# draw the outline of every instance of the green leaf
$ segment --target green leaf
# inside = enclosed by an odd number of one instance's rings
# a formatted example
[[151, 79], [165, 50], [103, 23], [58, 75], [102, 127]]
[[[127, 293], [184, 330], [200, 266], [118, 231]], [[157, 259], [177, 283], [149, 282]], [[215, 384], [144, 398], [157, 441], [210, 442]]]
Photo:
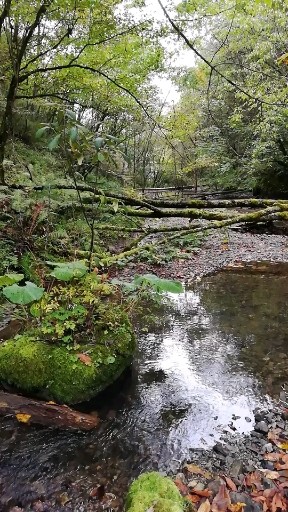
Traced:
[[181, 283], [177, 281], [168, 280], [159, 278], [153, 274], [146, 274], [144, 275], [135, 277], [134, 280], [135, 284], [146, 284], [150, 285], [153, 289], [159, 293], [169, 292], [170, 293], [183, 293], [183, 287]]
[[70, 133], [70, 140], [71, 142], [75, 142], [77, 140], [78, 136], [78, 130], [77, 126], [75, 126], [71, 128]]
[[66, 116], [67, 117], [72, 120], [75, 121], [76, 121], [76, 113], [74, 111], [70, 110], [66, 110], [65, 114]]
[[7, 273], [3, 276], [0, 276], [0, 287], [4, 286], [8, 286], [19, 282], [23, 279], [24, 279], [24, 275], [22, 274], [11, 273]]
[[66, 263], [46, 262], [47, 264], [52, 265], [56, 267], [49, 275], [59, 280], [64, 281], [69, 281], [75, 278], [81, 278], [87, 273], [88, 269], [83, 261], [79, 260], [79, 261], [70, 262]]
[[102, 137], [97, 137], [96, 139], [95, 137], [94, 144], [96, 149], [99, 150], [104, 145], [105, 141]]
[[97, 156], [98, 160], [98, 161], [102, 162], [105, 161], [105, 156], [103, 155], [104, 154], [99, 152]]
[[49, 142], [48, 147], [50, 151], [51, 151], [57, 147], [58, 147], [61, 136], [61, 134], [58, 134]]
[[36, 131], [35, 136], [36, 139], [40, 139], [44, 133], [50, 129], [50, 126], [46, 125], [48, 126], [45, 126], [41, 128]]
[[20, 286], [16, 284], [14, 284], [3, 289], [3, 294], [8, 300], [14, 304], [18, 304], [25, 305], [35, 301], [41, 299], [44, 293], [44, 288], [41, 288], [31, 282], [27, 281], [24, 286]]
[[111, 364], [115, 362], [115, 357], [113, 356], [109, 356], [106, 360], [107, 365], [108, 364]]
[[116, 213], [117, 213], [119, 207], [119, 203], [118, 200], [114, 200], [112, 204], [113, 211]]

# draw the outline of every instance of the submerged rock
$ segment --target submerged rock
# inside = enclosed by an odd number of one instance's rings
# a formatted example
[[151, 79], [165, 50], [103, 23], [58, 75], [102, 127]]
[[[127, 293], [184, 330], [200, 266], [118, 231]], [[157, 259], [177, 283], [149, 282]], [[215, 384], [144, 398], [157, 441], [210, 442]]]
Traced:
[[150, 510], [154, 512], [183, 512], [184, 508], [184, 500], [176, 486], [170, 478], [161, 476], [158, 472], [143, 473], [140, 477], [131, 484], [126, 500], [126, 512], [146, 512]]
[[68, 350], [64, 344], [46, 342], [40, 339], [36, 328], [30, 331], [5, 342], [0, 345], [0, 380], [16, 388], [24, 393], [35, 394], [39, 397], [61, 403], [73, 404], [89, 400], [115, 381], [131, 363], [135, 346], [135, 340], [131, 325], [125, 313], [119, 309], [118, 324], [98, 332], [97, 342], [84, 341], [77, 350]]

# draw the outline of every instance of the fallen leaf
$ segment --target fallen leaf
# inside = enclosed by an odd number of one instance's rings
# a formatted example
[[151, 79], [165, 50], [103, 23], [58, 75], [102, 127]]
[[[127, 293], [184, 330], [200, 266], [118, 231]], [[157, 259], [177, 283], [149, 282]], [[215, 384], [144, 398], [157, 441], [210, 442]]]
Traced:
[[284, 454], [280, 453], [268, 453], [264, 455], [264, 459], [270, 461], [277, 461], [281, 459]]
[[278, 508], [279, 509], [284, 512], [288, 511], [287, 510], [287, 502], [283, 495], [282, 496], [281, 492], [276, 492], [272, 500], [271, 509], [272, 512], [277, 512]]
[[184, 497], [186, 498], [184, 499], [186, 499], [193, 503], [199, 503], [201, 501], [201, 497], [197, 495], [188, 495]]
[[260, 469], [260, 470], [264, 475], [267, 479], [274, 480], [278, 479], [280, 475], [277, 471], [273, 471], [268, 469]]
[[206, 501], [201, 504], [198, 510], [198, 512], [210, 512], [211, 508], [211, 506], [209, 500], [207, 499]]
[[282, 477], [288, 478], [288, 470], [279, 470], [279, 475]]
[[88, 366], [91, 366], [92, 364], [92, 360], [90, 356], [86, 354], [82, 353], [77, 353], [79, 354], [76, 354], [79, 360], [83, 363]]
[[247, 474], [244, 481], [246, 486], [248, 487], [252, 487], [258, 490], [261, 490], [262, 488], [261, 482], [262, 476], [260, 472], [256, 471], [255, 472]]
[[209, 489], [201, 490], [194, 490], [194, 489], [190, 491], [191, 494], [195, 494], [202, 497], [207, 497], [207, 498], [211, 496], [212, 494], [212, 493]]
[[245, 512], [244, 506], [245, 508], [247, 504], [238, 502], [238, 503], [230, 505], [229, 510], [231, 512]]
[[277, 463], [275, 466], [276, 469], [279, 470], [284, 470], [288, 469], [288, 463], [280, 464], [282, 463]]
[[18, 421], [24, 423], [28, 423], [31, 417], [31, 415], [22, 413], [18, 413], [17, 415], [16, 413], [16, 417]]
[[188, 486], [185, 485], [182, 481], [177, 479], [174, 482], [180, 492], [183, 496], [189, 495], [189, 490]]
[[186, 469], [187, 469], [189, 473], [202, 475], [203, 476], [208, 479], [212, 477], [211, 473], [208, 472], [204, 470], [198, 466], [193, 464], [187, 464], [183, 467]]
[[226, 512], [228, 508], [231, 504], [230, 496], [225, 484], [221, 484], [219, 491], [215, 497], [214, 498], [212, 504], [212, 509], [211, 507], [212, 512]]
[[231, 490], [236, 492], [237, 490], [237, 488], [234, 482], [228, 477], [227, 478], [224, 474], [224, 478], [228, 486]]
[[278, 447], [284, 450], [288, 450], [288, 442], [287, 440], [282, 442], [283, 441], [279, 440], [276, 442], [274, 441], [277, 446]]
[[50, 405], [57, 405], [56, 402], [52, 401], [48, 401], [47, 404]]

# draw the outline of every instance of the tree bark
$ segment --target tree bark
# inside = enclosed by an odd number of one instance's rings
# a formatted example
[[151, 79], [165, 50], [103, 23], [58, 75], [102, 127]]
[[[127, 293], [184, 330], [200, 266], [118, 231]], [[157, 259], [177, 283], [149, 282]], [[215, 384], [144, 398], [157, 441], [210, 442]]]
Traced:
[[81, 413], [70, 408], [64, 405], [58, 405], [51, 402], [46, 402], [0, 391], [0, 414], [16, 417], [16, 419], [20, 422], [28, 424], [32, 423], [55, 427], [63, 429], [67, 429], [82, 430], [87, 431], [97, 427], [100, 421], [99, 417]]

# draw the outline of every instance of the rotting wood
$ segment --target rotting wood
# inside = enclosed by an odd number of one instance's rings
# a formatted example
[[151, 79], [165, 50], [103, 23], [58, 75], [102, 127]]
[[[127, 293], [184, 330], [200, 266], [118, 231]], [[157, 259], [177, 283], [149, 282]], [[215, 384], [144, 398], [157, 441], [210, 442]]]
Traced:
[[41, 401], [10, 393], [0, 392], [0, 414], [14, 417], [20, 422], [28, 424], [34, 423], [46, 426], [50, 426], [62, 429], [68, 429], [88, 431], [93, 429], [99, 425], [100, 421], [99, 417], [94, 415], [86, 414], [74, 410], [67, 406], [54, 403]]

